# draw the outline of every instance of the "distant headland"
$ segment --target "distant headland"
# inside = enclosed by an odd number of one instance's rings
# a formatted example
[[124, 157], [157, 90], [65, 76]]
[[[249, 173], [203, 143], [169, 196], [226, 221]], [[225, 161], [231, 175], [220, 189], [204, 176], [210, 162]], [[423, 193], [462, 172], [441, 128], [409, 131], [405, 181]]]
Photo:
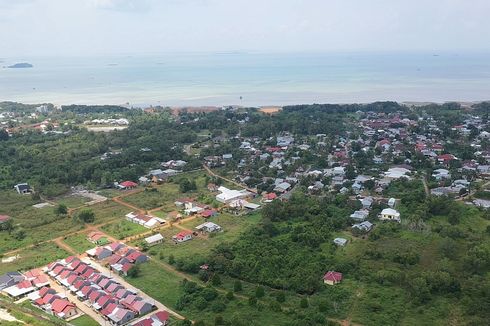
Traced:
[[32, 68], [33, 66], [33, 65], [29, 63], [24, 62], [22, 63], [17, 63], [6, 67], [9, 68]]

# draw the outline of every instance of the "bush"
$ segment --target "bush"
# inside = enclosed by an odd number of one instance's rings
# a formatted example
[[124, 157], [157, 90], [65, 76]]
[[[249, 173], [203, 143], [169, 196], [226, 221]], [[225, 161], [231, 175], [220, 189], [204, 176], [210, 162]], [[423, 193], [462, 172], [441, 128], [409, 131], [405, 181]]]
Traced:
[[277, 294], [276, 298], [277, 302], [282, 303], [284, 303], [286, 300], [285, 294], [282, 292], [281, 292]]
[[300, 302], [300, 307], [304, 309], [307, 308], [308, 308], [309, 304], [308, 305], [308, 300], [306, 298], [302, 298]]
[[258, 286], [256, 289], [255, 294], [256, 298], [260, 298], [264, 297], [265, 293], [264, 288], [262, 286]]
[[213, 286], [217, 286], [221, 285], [221, 280], [218, 274], [214, 274], [212, 278], [212, 284]]
[[234, 299], [234, 293], [232, 291], [228, 291], [225, 297], [227, 298], [225, 299], [232, 300]]
[[77, 218], [80, 222], [85, 223], [91, 223], [95, 221], [95, 215], [93, 211], [89, 209], [84, 209], [78, 213]]
[[215, 313], [219, 313], [224, 311], [226, 309], [226, 305], [222, 302], [216, 301], [218, 302], [213, 302], [213, 304], [211, 306], [211, 311]]
[[242, 285], [241, 281], [237, 280], [234, 283], [234, 292], [241, 292], [242, 290]]

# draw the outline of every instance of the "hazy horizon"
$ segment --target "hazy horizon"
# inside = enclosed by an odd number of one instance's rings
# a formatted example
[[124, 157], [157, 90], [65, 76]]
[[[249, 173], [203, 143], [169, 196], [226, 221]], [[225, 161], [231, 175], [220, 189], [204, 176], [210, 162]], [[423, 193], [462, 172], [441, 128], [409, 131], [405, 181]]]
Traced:
[[430, 53], [447, 52], [459, 53], [470, 52], [490, 52], [489, 36], [485, 34], [490, 28], [487, 14], [490, 10], [490, 2], [485, 0], [466, 1], [456, 0], [423, 1], [417, 0], [406, 2], [382, 0], [365, 1], [359, 0], [271, 0], [267, 1], [251, 0], [81, 0], [0, 0], [0, 42], [5, 45], [0, 52], [0, 58], [39, 56], [140, 55], [166, 53], [259, 52], [272, 53], [317, 52], [426, 52]]

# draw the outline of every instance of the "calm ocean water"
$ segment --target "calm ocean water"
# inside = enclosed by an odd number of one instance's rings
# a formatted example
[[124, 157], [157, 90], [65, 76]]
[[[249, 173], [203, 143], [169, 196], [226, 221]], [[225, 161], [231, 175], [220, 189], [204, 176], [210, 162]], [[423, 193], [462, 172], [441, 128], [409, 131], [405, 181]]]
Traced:
[[214, 54], [182, 54], [143, 56], [86, 57], [54, 58], [43, 57], [21, 58], [0, 58], [2, 67], [18, 62], [30, 62], [35, 68], [25, 69], [14, 69], [0, 68], [0, 99], [30, 103], [49, 102], [57, 104], [120, 104], [129, 103], [133, 105], [151, 104], [170, 105], [279, 105], [301, 103], [337, 103], [366, 102], [379, 100], [414, 101], [474, 101], [490, 99], [490, 54], [272, 54], [245, 53], [218, 53]]

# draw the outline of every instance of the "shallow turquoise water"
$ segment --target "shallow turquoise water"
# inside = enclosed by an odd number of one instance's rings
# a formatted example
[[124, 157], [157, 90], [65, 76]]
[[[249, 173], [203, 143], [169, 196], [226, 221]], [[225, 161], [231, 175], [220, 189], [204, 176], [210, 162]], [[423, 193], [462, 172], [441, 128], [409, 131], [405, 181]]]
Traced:
[[0, 69], [0, 99], [24, 102], [87, 103], [186, 105], [226, 105], [230, 104], [259, 105], [323, 102], [366, 102], [378, 100], [415, 101], [448, 101], [452, 100], [473, 101], [490, 99], [490, 54], [456, 54], [444, 53], [436, 55], [430, 53], [352, 54], [318, 54], [306, 53], [284, 54], [236, 53], [217, 53], [213, 54], [176, 54], [144, 56], [136, 56], [41, 58], [2, 58], [1, 66], [24, 61], [34, 64], [34, 69]]

